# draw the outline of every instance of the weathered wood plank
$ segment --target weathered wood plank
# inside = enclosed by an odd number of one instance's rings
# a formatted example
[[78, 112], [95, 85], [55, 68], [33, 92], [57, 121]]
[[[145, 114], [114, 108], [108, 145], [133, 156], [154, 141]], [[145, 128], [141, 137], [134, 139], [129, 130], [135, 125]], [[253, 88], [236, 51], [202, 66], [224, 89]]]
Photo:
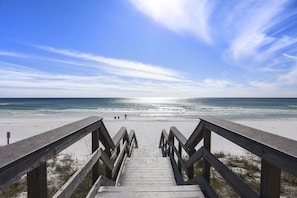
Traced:
[[122, 186], [108, 187], [102, 186], [99, 191], [99, 193], [96, 197], [163, 197], [196, 197], [204, 197], [203, 193], [198, 185], [188, 185], [186, 186], [136, 186], [138, 187], [132, 186]]
[[110, 193], [112, 192], [108, 192], [106, 193], [102, 193], [99, 195], [95, 197], [98, 198], [96, 197], [113, 198], [131, 198], [135, 197], [148, 198], [155, 198], [153, 197], [160, 198], [158, 197], [167, 198], [204, 198], [204, 195], [200, 193], [194, 192], [116, 192]]
[[168, 135], [165, 129], [163, 129], [161, 133], [160, 141], [159, 144], [159, 148], [161, 148], [164, 144], [163, 143], [168, 141]]
[[119, 167], [118, 173], [115, 179], [116, 185], [118, 185], [121, 174], [124, 168], [125, 163], [128, 155], [126, 154], [125, 153], [123, 160], [123, 162], [121, 164], [120, 169]]
[[148, 153], [144, 150], [136, 149], [138, 155], [133, 155], [133, 157], [127, 160], [123, 171], [119, 181], [120, 186], [106, 187], [102, 185], [99, 189], [99, 194], [95, 197], [205, 197], [198, 186], [177, 186], [174, 178], [172, 169], [171, 164], [169, 158], [156, 157], [156, 155], [150, 155], [143, 158], [141, 153]]
[[260, 193], [261, 197], [263, 197], [276, 198], [280, 196], [280, 188], [281, 174], [281, 170], [278, 168], [267, 162], [263, 160], [262, 159], [261, 166], [261, 180]]
[[[127, 129], [125, 127], [121, 127], [121, 128], [115, 135], [112, 139], [115, 145], [116, 148], [121, 142], [119, 141], [122, 140], [127, 134]], [[128, 139], [128, 137], [125, 138]]]
[[204, 127], [220, 135], [242, 147], [246, 149], [259, 156], [266, 161], [276, 166], [297, 176], [297, 145], [295, 140], [290, 139], [269, 133], [256, 129], [238, 124], [228, 121], [209, 116], [200, 118], [203, 122]]
[[120, 168], [124, 158], [124, 154], [125, 156], [128, 152], [127, 143], [125, 140], [125, 142], [122, 149], [119, 154], [114, 164], [114, 167], [112, 171], [112, 179], [115, 179], [117, 176], [119, 172], [118, 172]]
[[134, 149], [136, 144], [137, 144], [137, 142], [135, 138], [133, 138], [131, 142], [131, 145], [129, 149], [128, 150], [128, 154], [127, 152], [129, 158], [130, 156], [131, 158], [131, 155]]
[[[170, 130], [170, 134], [174, 134], [174, 135], [182, 145], [183, 146], [186, 144], [187, 140], [183, 134], [175, 127], [171, 127]], [[170, 136], [169, 137], [170, 139]]]
[[[245, 197], [249, 198], [254, 197], [260, 197], [247, 185], [236, 175], [214, 156], [210, 153], [209, 152], [207, 149], [203, 148], [203, 158], [209, 162], [217, 171], [230, 185], [241, 197]], [[208, 178], [204, 178], [207, 180], [208, 180]]]
[[207, 194], [207, 196], [212, 198], [216, 198], [218, 197], [216, 193], [212, 188], [210, 185], [210, 183], [202, 176], [198, 176], [196, 177], [191, 179], [184, 183], [187, 184], [197, 184], [195, 185], [199, 184], [200, 188], [203, 192], [206, 192], [203, 194]]
[[116, 183], [113, 181], [108, 179], [101, 175], [97, 180], [90, 190], [86, 197], [87, 198], [94, 198], [96, 195], [98, 191], [101, 186], [101, 185], [108, 186], [115, 186]]
[[0, 148], [0, 189], [11, 182], [37, 167], [43, 163], [48, 159], [57, 153], [63, 150], [72, 144], [86, 135], [99, 128], [102, 124], [102, 118], [93, 116], [76, 122], [74, 122], [66, 125], [32, 137]]
[[198, 125], [195, 129], [194, 131], [188, 139], [185, 145], [185, 147], [190, 149], [191, 148], [195, 148], [198, 143], [202, 140], [203, 136], [203, 129], [202, 131], [203, 125], [201, 121], [200, 121]]
[[[92, 132], [92, 153], [96, 151], [99, 147], [99, 130], [96, 130]], [[99, 159], [94, 165], [92, 169], [92, 183], [94, 184], [97, 180], [100, 174]]]
[[107, 150], [108, 149], [112, 149], [112, 151], [115, 147], [114, 143], [107, 130], [104, 124], [102, 124], [99, 128], [99, 138], [101, 142]]
[[37, 198], [42, 197], [46, 198], [48, 196], [47, 193], [47, 178], [46, 163], [44, 163], [39, 166], [31, 171], [27, 174], [27, 184], [28, 190], [27, 188], [28, 194], [28, 198]]
[[201, 147], [198, 151], [193, 154], [186, 163], [186, 167], [189, 167], [199, 160], [201, 159], [203, 150], [203, 147]]
[[102, 150], [98, 148], [92, 155], [90, 159], [86, 162], [80, 170], [76, 171], [64, 185], [59, 190], [53, 197], [54, 198], [61, 198], [70, 197], [72, 194], [83, 180], [94, 165], [99, 159], [104, 152], [102, 152]]
[[188, 175], [187, 165], [185, 161], [179, 153], [175, 146], [176, 145], [172, 145], [171, 143], [172, 148], [178, 159], [177, 167], [180, 172], [181, 168], [183, 168], [186, 172]]
[[135, 133], [136, 132], [132, 129], [131, 131], [130, 129], [129, 136], [129, 142], [131, 142], [134, 138], [135, 142], [135, 148], [138, 148], [138, 145]]
[[[127, 160], [125, 167], [119, 181], [120, 185], [161, 185], [159, 184], [166, 185], [176, 185], [173, 175], [172, 169], [170, 163], [169, 158], [158, 157], [154, 157], [154, 155], [150, 157], [142, 158], [138, 157], [142, 157], [138, 149], [134, 149], [138, 154], [133, 156], [131, 159]], [[145, 150], [140, 150], [145, 153]]]
[[[141, 158], [162, 158], [162, 154], [160, 149], [154, 149], [150, 150], [142, 149], [135, 149], [133, 153], [133, 154], [132, 158], [136, 158], [134, 157]], [[145, 152], [145, 156], [144, 154]]]
[[152, 191], [159, 192], [163, 192], [174, 191], [172, 192], [181, 191], [201, 191], [201, 189], [199, 185], [181, 185], [179, 186], [165, 186], [167, 187], [161, 186], [154, 186], [153, 188], [149, 186], [102, 186], [99, 191], [100, 192], [105, 191], [109, 191], [120, 192], [124, 190], [132, 192], [142, 191], [143, 192], [148, 192]]
[[[204, 129], [203, 134], [204, 132], [204, 150], [210, 153], [211, 149], [211, 131], [207, 129]], [[207, 181], [209, 182], [210, 180], [210, 164], [205, 158], [204, 156], [203, 161], [203, 169], [202, 174]]]
[[113, 162], [112, 164], [111, 160], [105, 152], [101, 152], [101, 158], [100, 156], [101, 159], [109, 170], [112, 170], [114, 167]]

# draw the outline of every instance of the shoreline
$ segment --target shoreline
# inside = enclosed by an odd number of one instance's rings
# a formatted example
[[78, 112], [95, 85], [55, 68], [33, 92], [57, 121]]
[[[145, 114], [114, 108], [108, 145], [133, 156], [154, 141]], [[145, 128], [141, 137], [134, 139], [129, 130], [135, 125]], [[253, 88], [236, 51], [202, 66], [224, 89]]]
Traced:
[[[121, 127], [126, 127], [128, 132], [132, 129], [134, 129], [140, 147], [158, 147], [161, 133], [164, 128], [169, 134], [170, 127], [174, 126], [187, 138], [192, 134], [199, 122], [199, 119], [178, 119], [174, 120], [166, 119], [167, 120], [137, 119], [133, 120], [128, 118], [119, 120], [109, 119], [103, 119], [103, 122], [112, 138]], [[6, 145], [6, 131], [12, 132], [11, 133], [10, 143], [12, 143], [59, 127], [84, 118], [85, 116], [74, 115], [70, 116], [58, 116], [54, 115], [38, 116], [34, 115], [23, 117], [19, 116], [5, 117], [0, 117], [0, 146]], [[297, 118], [286, 118], [278, 119], [272, 118], [270, 119], [261, 119], [229, 120], [231, 121], [240, 124], [285, 137], [296, 140], [297, 142]], [[248, 152], [231, 142], [213, 133], [212, 134], [212, 143], [211, 148], [212, 152], [221, 152], [239, 155], [243, 155]], [[89, 134], [76, 143], [61, 152], [64, 153], [68, 153], [74, 156], [74, 158], [83, 161], [91, 154], [91, 138]]]

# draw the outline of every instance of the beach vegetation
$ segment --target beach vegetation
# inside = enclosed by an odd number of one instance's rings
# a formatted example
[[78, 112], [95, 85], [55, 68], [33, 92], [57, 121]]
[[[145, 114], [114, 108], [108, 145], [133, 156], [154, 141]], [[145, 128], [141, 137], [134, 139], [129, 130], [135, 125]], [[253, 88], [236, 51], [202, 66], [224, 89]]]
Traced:
[[[255, 155], [249, 154], [242, 155], [238, 156], [239, 155], [232, 155], [221, 152], [219, 153], [214, 153], [214, 157], [215, 156], [239, 177], [252, 189], [258, 194], [260, 194], [261, 167], [261, 159]], [[218, 197], [240, 197], [216, 170], [211, 166], [210, 175], [210, 184], [214, 191], [217, 193]], [[282, 197], [294, 197], [297, 193], [297, 177], [294, 176], [286, 172], [282, 171], [281, 174], [281, 189], [280, 189]], [[202, 172], [202, 160], [200, 160], [194, 164], [194, 174], [199, 176]]]
[[0, 197], [19, 197], [20, 194], [26, 191], [26, 176], [25, 176], [18, 179], [10, 185], [5, 188], [0, 190]]
[[[261, 159], [251, 154], [242, 155], [242, 156], [228, 154], [222, 152], [218, 153], [213, 154], [258, 194], [260, 191]], [[62, 186], [78, 169], [82, 165], [76, 160], [74, 160], [72, 156], [68, 154], [59, 154], [47, 161], [48, 179], [48, 194], [51, 198]], [[211, 166], [210, 177], [210, 184], [214, 191], [217, 193], [218, 197], [240, 197], [216, 170]], [[282, 171], [281, 174], [281, 197], [294, 197], [297, 193], [297, 177], [294, 176], [286, 172]], [[26, 197], [26, 176], [23, 176], [12, 184], [0, 191], [0, 197]], [[73, 198], [80, 197], [85, 197], [91, 188], [92, 186], [92, 174], [90, 171], [86, 177], [71, 197]], [[201, 159], [194, 164], [194, 175], [202, 175], [202, 165], [203, 160]], [[100, 166], [101, 174], [105, 174], [105, 167], [100, 160]]]

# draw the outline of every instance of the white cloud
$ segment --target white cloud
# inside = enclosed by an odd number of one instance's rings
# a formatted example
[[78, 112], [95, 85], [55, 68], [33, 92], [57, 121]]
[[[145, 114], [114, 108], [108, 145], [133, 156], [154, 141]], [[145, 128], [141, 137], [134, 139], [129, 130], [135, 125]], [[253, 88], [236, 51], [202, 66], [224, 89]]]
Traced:
[[[280, 1], [271, 1], [262, 3], [253, 1], [243, 1], [237, 4], [233, 13], [238, 16], [233, 16], [232, 20], [228, 23], [235, 23], [235, 26], [230, 25], [234, 33], [231, 37], [231, 51], [235, 59], [239, 59], [248, 55], [253, 54], [258, 47], [265, 44], [272, 42], [274, 38], [268, 37], [265, 33], [266, 29], [269, 28], [269, 23], [271, 23], [271, 19], [280, 11], [280, 4], [284, 2]], [[239, 18], [239, 14], [241, 15]]]
[[[163, 96], [176, 96], [182, 90], [177, 86], [191, 82], [182, 75], [176, 71], [148, 64], [144, 64], [140, 62], [109, 58], [70, 50], [58, 49], [46, 46], [38, 46], [38, 48], [48, 52], [57, 54], [58, 56], [51, 54], [42, 57], [33, 55], [27, 57], [21, 56], [21, 53], [15, 53], [5, 52], [5, 55], [13, 55], [16, 61], [8, 62], [0, 61], [0, 89], [2, 97], [23, 97], [28, 96], [28, 91], [32, 97], [38, 96], [47, 97], [64, 97], [67, 92], [67, 97], [78, 96], [100, 97], [104, 96], [108, 97], [117, 96], [150, 96], [154, 95]], [[31, 66], [25, 66], [15, 62], [22, 62], [24, 58], [29, 58]], [[56, 68], [47, 69], [48, 65]], [[40, 66], [34, 68], [35, 64]], [[60, 70], [64, 68], [64, 73]], [[11, 90], [16, 90], [14, 94]], [[45, 68], [42, 64], [46, 64]], [[88, 72], [85, 71], [88, 67]], [[74, 68], [77, 71], [73, 72]]]
[[240, 61], [241, 59], [253, 56], [257, 56], [257, 51], [258, 47], [266, 43], [270, 43], [273, 39], [274, 38], [267, 37], [265, 34], [261, 33], [246, 33], [248, 34], [243, 34], [236, 38], [232, 41], [230, 49], [232, 58], [236, 61]]
[[[297, 86], [297, 67], [295, 67], [291, 69], [288, 73], [280, 75], [278, 79], [280, 81], [284, 84], [292, 85], [296, 85]], [[297, 92], [297, 87], [296, 88], [296, 94]]]
[[[67, 70], [67, 72], [60, 72], [60, 66], [50, 71], [41, 66], [37, 68], [32, 67], [28, 67], [14, 63], [0, 61], [0, 91], [2, 97], [28, 96], [28, 93], [32, 93], [31, 97], [39, 96], [48, 97], [81, 97], [85, 96], [92, 97], [117, 97], [146, 96], [198, 97], [219, 97], [270, 96], [285, 96], [292, 93], [284, 93], [282, 88], [288, 85], [293, 89], [297, 84], [297, 71], [296, 67], [288, 68], [282, 72], [274, 82], [256, 80], [246, 83], [240, 82], [234, 82], [230, 79], [211, 78], [196, 80], [196, 81], [187, 79], [176, 71], [152, 65], [127, 60], [108, 58], [85, 53], [62, 49], [58, 49], [50, 47], [41, 46], [40, 49], [51, 52], [48, 57], [31, 56], [30, 62], [34, 63], [34, 60], [41, 64], [40, 60], [61, 63], [62, 68], [64, 64], [72, 67], [77, 65], [81, 72], [74, 72]], [[285, 58], [292, 60], [296, 62], [296, 56], [284, 54]], [[90, 69], [93, 73], [85, 72], [86, 69]], [[15, 58], [24, 58], [15, 56]], [[15, 89], [15, 93], [11, 92]], [[47, 62], [46, 65], [51, 65]], [[13, 94], [20, 94], [18, 96]]]
[[260, 1], [257, 0], [253, 1], [238, 1], [233, 6], [234, 10], [228, 11], [226, 9], [227, 23], [226, 25], [229, 29], [229, 34], [227, 38], [229, 44], [228, 54], [235, 64], [244, 63], [254, 61], [255, 65], [258, 62], [262, 63], [270, 59], [276, 55], [282, 50], [297, 43], [296, 35], [278, 35], [280, 28], [284, 27], [284, 21], [291, 13], [285, 13], [284, 10], [288, 4], [288, 0]]
[[176, 32], [183, 33], [183, 32], [192, 34], [197, 37], [208, 43], [212, 43], [211, 32], [208, 25], [208, 21], [209, 17], [212, 13], [212, 7], [207, 0], [198, 0], [200, 1], [192, 0], [130, 0], [130, 3], [138, 10], [144, 14], [151, 18], [158, 23]]
[[[280, 74], [278, 77], [278, 82], [283, 85], [293, 85], [297, 86], [297, 56], [287, 55], [289, 54], [284, 54], [283, 56], [293, 61], [293, 66], [289, 68], [289, 70], [285, 73]], [[296, 94], [297, 92], [297, 87], [296, 89]]]
[[[120, 76], [124, 76], [136, 78], [140, 78], [156, 80], [165, 81], [177, 81], [175, 82], [187, 81], [185, 77], [180, 74], [176, 71], [170, 69], [166, 69], [155, 65], [145, 64], [140, 62], [120, 59], [109, 58], [101, 56], [98, 56], [86, 53], [79, 52], [65, 49], [57, 49], [52, 47], [44, 46], [36, 46], [40, 49], [50, 52], [78, 59], [82, 59], [96, 63], [91, 65], [93, 67], [99, 68], [106, 71], [106, 72], [114, 74]], [[90, 64], [86, 64], [86, 66], [90, 66]]]
[[297, 56], [283, 55], [295, 61], [295, 65], [292, 67], [288, 69], [285, 69], [289, 71], [282, 71], [281, 70], [282, 74], [279, 74], [275, 80], [275, 81], [270, 82], [266, 81], [253, 81], [249, 82], [250, 85], [261, 90], [270, 91], [274, 91], [281, 92], [281, 90], [285, 88], [294, 87], [295, 85], [296, 92], [294, 93], [292, 93], [289, 95], [293, 94], [294, 97], [296, 97], [297, 91], [297, 87], [296, 89], [297, 83]]
[[277, 90], [278, 86], [278, 85], [279, 84], [275, 83], [260, 81], [252, 81], [251, 80], [250, 85], [261, 90], [269, 91], [273, 91]]
[[219, 89], [224, 88], [228, 86], [232, 86], [233, 84], [231, 82], [224, 80], [207, 79], [206, 79], [205, 79], [202, 84], [204, 84], [201, 86], [205, 87], [204, 86], [214, 89]]
[[286, 36], [282, 36], [284, 37], [279, 38], [275, 41], [271, 47], [263, 51], [260, 55], [261, 56], [265, 58], [269, 58], [270, 57], [274, 54], [280, 50], [284, 48], [292, 45], [297, 44], [297, 38], [293, 38]]
[[[176, 86], [183, 82], [159, 81], [132, 78], [123, 79], [115, 75], [84, 74], [77, 75], [69, 73], [65, 74], [42, 71], [43, 68], [35, 69], [16, 64], [0, 62], [1, 67], [0, 74], [0, 85], [1, 97], [28, 97], [31, 93], [31, 97], [66, 97], [80, 97], [84, 96], [93, 97], [104, 97], [120, 96], [124, 97], [133, 96], [150, 96], [154, 95], [163, 96], [167, 96], [173, 94], [172, 96], [176, 96], [178, 92], [183, 91]], [[175, 90], [171, 88], [175, 86]]]
[[290, 29], [293, 22], [290, 17], [295, 16], [297, 11], [290, 6], [291, 0], [275, 0], [267, 1], [263, 0], [233, 1], [224, 2], [201, 0], [130, 0], [134, 8], [150, 18], [154, 21], [175, 32], [184, 33], [189, 33], [206, 42], [213, 45], [223, 45], [223, 51], [222, 55], [229, 64], [243, 67], [247, 69], [257, 67], [261, 67], [265, 64], [271, 65], [271, 61], [281, 55], [284, 50], [297, 44], [296, 33]]
[[6, 56], [18, 58], [29, 58], [29, 56], [24, 54], [13, 52], [8, 51], [4, 51], [0, 50], [0, 56]]

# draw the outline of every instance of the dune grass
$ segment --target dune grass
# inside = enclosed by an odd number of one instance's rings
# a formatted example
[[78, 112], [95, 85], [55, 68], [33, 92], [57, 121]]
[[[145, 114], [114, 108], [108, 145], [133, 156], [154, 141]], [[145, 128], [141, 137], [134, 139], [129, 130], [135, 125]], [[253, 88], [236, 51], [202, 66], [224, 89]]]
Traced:
[[[259, 194], [260, 188], [260, 166], [261, 162], [259, 158], [253, 155], [248, 155], [240, 156], [228, 154], [220, 152], [213, 154], [236, 174], [248, 185], [256, 192]], [[48, 179], [48, 194], [51, 198], [58, 190], [75, 172], [79, 168], [79, 163], [72, 158], [72, 156], [65, 154], [60, 154], [47, 161]], [[211, 167], [210, 184], [219, 197], [239, 197], [237, 194], [217, 172]], [[17, 180], [12, 184], [4, 189], [0, 190], [0, 197], [26, 197], [26, 176], [24, 176]], [[282, 171], [281, 174], [281, 196], [286, 197], [294, 197], [297, 193], [297, 178], [289, 173]], [[73, 198], [80, 197], [85, 197], [92, 186], [92, 177], [90, 172], [72, 196]], [[194, 175], [200, 175], [202, 171], [202, 159], [194, 164]], [[101, 164], [100, 170], [105, 170], [104, 164]]]

